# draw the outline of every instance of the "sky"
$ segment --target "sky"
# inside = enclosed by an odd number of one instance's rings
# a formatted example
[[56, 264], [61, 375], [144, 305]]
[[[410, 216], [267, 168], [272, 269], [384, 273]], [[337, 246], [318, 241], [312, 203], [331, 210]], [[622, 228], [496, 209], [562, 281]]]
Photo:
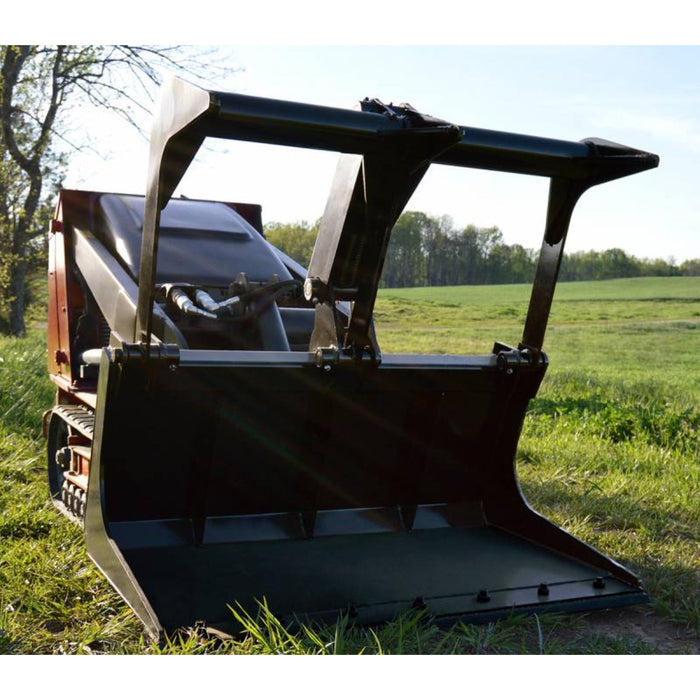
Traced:
[[[700, 46], [270, 46], [242, 45], [219, 48], [218, 62], [231, 68], [229, 76], [213, 78], [208, 88], [353, 109], [363, 97], [376, 97], [385, 102], [408, 102], [420, 111], [462, 125], [577, 141], [593, 135], [660, 155], [660, 168], [595, 187], [583, 195], [574, 214], [567, 242], [567, 251], [619, 247], [639, 257], [685, 259], [700, 258], [700, 208], [697, 202], [697, 163], [700, 152]], [[261, 203], [265, 221], [314, 221], [322, 215], [337, 159], [337, 154], [209, 139], [177, 191], [189, 197]], [[499, 226], [506, 242], [539, 249], [544, 224], [548, 179], [432, 165], [406, 208], [452, 217], [456, 225]], [[90, 139], [91, 148], [73, 157], [63, 186], [104, 191], [144, 193], [148, 140], [112, 115], [85, 111], [84, 122], [76, 126]], [[147, 132], [150, 119], [145, 113], [140, 121]]]

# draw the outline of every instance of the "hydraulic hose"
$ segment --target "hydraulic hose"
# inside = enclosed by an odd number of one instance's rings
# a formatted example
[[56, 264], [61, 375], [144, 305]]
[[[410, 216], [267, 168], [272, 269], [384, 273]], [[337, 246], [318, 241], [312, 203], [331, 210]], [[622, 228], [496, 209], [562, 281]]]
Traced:
[[[246, 313], [234, 316], [230, 315], [217, 315], [217, 319], [230, 323], [241, 323], [254, 320], [267, 310], [283, 293], [294, 287], [301, 289], [302, 285], [301, 281], [297, 280], [286, 280], [257, 288], [247, 293], [240, 295], [239, 300], [242, 303], [249, 303], [257, 300], [266, 297], [262, 303], [256, 304], [252, 310]], [[219, 305], [221, 306], [226, 303], [223, 302]]]

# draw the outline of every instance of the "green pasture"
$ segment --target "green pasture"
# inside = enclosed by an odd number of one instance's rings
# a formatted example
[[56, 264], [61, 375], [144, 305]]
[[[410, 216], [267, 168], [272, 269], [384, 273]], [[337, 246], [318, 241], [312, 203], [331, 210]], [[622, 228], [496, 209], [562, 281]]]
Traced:
[[[695, 367], [700, 353], [700, 277], [677, 278], [641, 278], [601, 281], [560, 283], [557, 288], [545, 341], [545, 349], [551, 361], [550, 373], [564, 370], [582, 370], [620, 377], [647, 377], [697, 386], [700, 375]], [[384, 352], [407, 352], [453, 354], [488, 353], [496, 339], [515, 346], [521, 338], [529, 301], [530, 285], [389, 289], [381, 290], [375, 314], [380, 344]]]
[[[661, 278], [639, 277], [635, 278], [596, 281], [564, 282], [558, 284], [556, 294], [557, 301], [592, 301], [597, 300], [610, 301], [629, 300], [638, 301], [642, 300], [663, 301], [678, 299], [698, 302], [698, 277], [665, 277]], [[529, 300], [530, 284], [505, 284], [500, 285], [465, 286], [453, 287], [419, 287], [400, 289], [385, 289], [379, 294], [412, 301], [424, 301], [441, 303], [447, 306], [477, 304], [491, 301], [495, 303], [507, 303]]]
[[[37, 328], [22, 340], [0, 339], [0, 653], [393, 653], [700, 653], [700, 472], [698, 438], [700, 419], [700, 278], [643, 278], [559, 284], [545, 345], [551, 364], [541, 390], [531, 405], [520, 443], [517, 466], [523, 490], [533, 506], [567, 529], [628, 566], [642, 578], [652, 604], [620, 613], [514, 618], [482, 626], [459, 625], [444, 631], [417, 614], [373, 629], [355, 629], [342, 618], [335, 626], [287, 632], [263, 606], [255, 619], [236, 611], [248, 632], [240, 639], [222, 641], [197, 628], [184, 630], [160, 647], [142, 638], [141, 625], [88, 560], [80, 529], [51, 509], [44, 482], [44, 443], [40, 435], [41, 413], [53, 404], [53, 391], [46, 377], [44, 332]], [[488, 352], [495, 340], [518, 344], [530, 289], [524, 284], [487, 287], [382, 290], [376, 309], [378, 336], [383, 351], [464, 354]]]

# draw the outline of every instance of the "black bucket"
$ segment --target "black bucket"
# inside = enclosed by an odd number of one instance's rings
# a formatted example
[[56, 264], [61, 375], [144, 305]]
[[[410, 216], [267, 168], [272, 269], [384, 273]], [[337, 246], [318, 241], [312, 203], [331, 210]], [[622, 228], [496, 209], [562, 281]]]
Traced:
[[642, 602], [647, 598], [630, 572], [531, 510], [520, 493], [514, 467], [515, 450], [528, 401], [535, 395], [547, 366], [499, 367], [495, 356], [448, 357], [387, 355], [378, 368], [342, 363], [322, 371], [309, 353], [181, 351], [179, 362], [132, 359], [118, 364], [107, 351], [102, 360], [86, 522], [88, 549], [93, 559], [153, 634], [202, 621], [226, 631], [236, 627], [229, 606], [240, 604], [252, 613], [263, 597], [277, 617], [332, 619], [351, 608], [358, 622], [376, 623], [416, 606], [425, 607], [437, 618], [483, 620], [521, 610], [579, 610]]

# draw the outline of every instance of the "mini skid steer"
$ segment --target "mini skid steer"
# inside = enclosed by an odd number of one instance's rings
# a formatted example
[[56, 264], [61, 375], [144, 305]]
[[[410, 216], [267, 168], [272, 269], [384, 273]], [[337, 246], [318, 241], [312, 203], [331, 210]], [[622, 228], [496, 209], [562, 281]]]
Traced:
[[[146, 197], [63, 189], [50, 230], [49, 373], [57, 388], [57, 404], [45, 416], [50, 494], [61, 511], [84, 524], [88, 554], [153, 635], [202, 621], [214, 629], [236, 629], [230, 607], [239, 604], [252, 613], [263, 598], [279, 618], [333, 621], [343, 612], [360, 624], [381, 622], [413, 608], [425, 609], [437, 620], [483, 621], [515, 612], [576, 611], [640, 603], [647, 599], [635, 574], [530, 509], [518, 486], [514, 458], [525, 413], [549, 364], [542, 346], [570, 217], [580, 195], [595, 185], [658, 166], [656, 155], [597, 139], [571, 142], [458, 126], [420, 113], [408, 105], [394, 106], [367, 99], [354, 111], [203, 90], [174, 78], [166, 83], [152, 132]], [[432, 163], [548, 177], [550, 182], [546, 227], [522, 341], [513, 347], [496, 341], [491, 354], [474, 356], [381, 354], [373, 326], [373, 309], [391, 229]], [[206, 136], [330, 151], [341, 153], [308, 271], [264, 239], [260, 205], [170, 198]]]

